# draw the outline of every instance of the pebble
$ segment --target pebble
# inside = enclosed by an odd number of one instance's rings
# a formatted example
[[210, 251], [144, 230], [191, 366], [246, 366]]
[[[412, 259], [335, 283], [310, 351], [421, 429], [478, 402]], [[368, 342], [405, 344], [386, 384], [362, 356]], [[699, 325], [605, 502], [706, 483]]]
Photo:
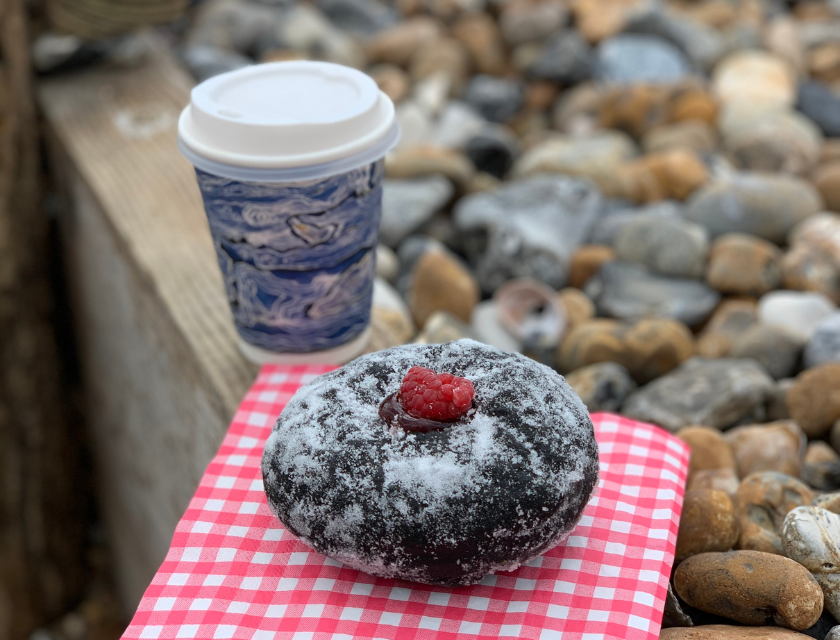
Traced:
[[636, 33], [659, 37], [678, 47], [687, 57], [696, 69], [703, 70], [710, 68], [723, 52], [725, 42], [718, 31], [699, 22], [664, 9], [662, 5], [655, 3], [646, 3], [631, 13], [624, 28], [624, 33]]
[[790, 417], [787, 406], [787, 391], [793, 386], [794, 378], [784, 378], [781, 380], [777, 380], [767, 402], [767, 420], [788, 420]]
[[674, 584], [677, 594], [688, 604], [706, 612], [727, 617], [743, 624], [756, 625], [772, 624], [797, 630], [808, 629], [820, 618], [823, 606], [823, 594], [818, 584], [807, 570], [799, 564], [783, 556], [746, 550], [721, 553], [706, 553], [693, 556], [679, 565], [674, 575]]
[[542, 47], [536, 58], [527, 68], [527, 75], [531, 78], [551, 81], [566, 86], [573, 85], [586, 81], [591, 77], [593, 70], [594, 52], [586, 41], [574, 30], [569, 29], [559, 31], [551, 35]]
[[830, 629], [829, 633], [825, 636], [824, 640], [840, 640], [840, 625], [835, 625]]
[[579, 289], [572, 287], [567, 287], [558, 292], [558, 299], [564, 311], [567, 320], [568, 330], [594, 317], [595, 315], [595, 307], [591, 300]]
[[720, 299], [719, 294], [700, 281], [668, 277], [652, 273], [641, 264], [614, 261], [604, 264], [596, 275], [587, 282], [585, 292], [595, 303], [600, 314], [615, 318], [632, 320], [651, 315], [674, 318], [690, 326], [698, 325], [708, 318]]
[[570, 286], [580, 288], [584, 286], [586, 282], [598, 272], [603, 264], [612, 261], [616, 259], [616, 254], [612, 247], [604, 245], [582, 245], [573, 253], [570, 261], [568, 282]]
[[430, 142], [437, 146], [452, 149], [463, 149], [469, 140], [478, 135], [487, 128], [488, 123], [474, 108], [459, 100], [451, 100], [444, 107], [430, 137]]
[[638, 0], [579, 0], [571, 4], [576, 27], [590, 43], [596, 43], [619, 33], [626, 23], [628, 15], [634, 8], [642, 3]]
[[594, 75], [597, 80], [609, 83], [644, 83], [665, 84], [678, 82], [691, 73], [691, 66], [683, 53], [672, 44], [658, 37], [632, 34], [621, 34], [602, 42], [595, 52]]
[[566, 381], [583, 401], [590, 413], [602, 411], [611, 412], [619, 411], [625, 398], [637, 387], [636, 383], [630, 376], [625, 367], [613, 362], [603, 362], [582, 367], [566, 375]]
[[374, 281], [371, 324], [374, 334], [378, 334], [378, 340], [391, 346], [396, 346], [409, 342], [416, 332], [409, 309], [403, 299], [395, 289], [383, 279], [377, 277]]
[[510, 171], [518, 151], [518, 143], [516, 139], [509, 131], [502, 127], [487, 128], [470, 138], [464, 146], [464, 152], [479, 172], [485, 173], [501, 179]]
[[246, 57], [231, 51], [227, 51], [208, 45], [195, 44], [184, 47], [180, 52], [181, 59], [199, 83], [214, 76], [251, 65], [253, 61]]
[[824, 596], [825, 607], [836, 619], [840, 617], [840, 548], [836, 545], [840, 537], [840, 516], [820, 508], [812, 506], [803, 506], [792, 510], [786, 517], [782, 527], [782, 535], [784, 554], [789, 558], [796, 561], [810, 571], [822, 589]]
[[513, 181], [493, 191], [474, 194], [462, 198], [453, 210], [456, 229], [474, 239], [477, 231], [485, 231], [488, 240], [473, 245], [465, 240], [465, 248], [483, 290], [490, 294], [508, 280], [518, 277], [532, 277], [557, 290], [566, 283], [569, 262], [574, 251], [588, 237], [601, 209], [601, 196], [587, 181], [568, 177], [545, 175]]
[[501, 34], [496, 22], [489, 14], [478, 12], [470, 12], [462, 15], [452, 28], [452, 35], [464, 45], [470, 54], [474, 68], [480, 73], [491, 74], [502, 74], [506, 72], [508, 66]]
[[836, 420], [840, 419], [840, 363], [826, 363], [804, 371], [799, 375], [788, 391], [786, 398], [788, 410], [792, 420], [796, 421], [809, 438], [820, 438], [828, 434]]
[[275, 32], [276, 40], [275, 47], [305, 54], [307, 58], [322, 60], [355, 67], [362, 67], [365, 63], [365, 55], [355, 38], [339, 29], [315, 6], [307, 4], [293, 4], [278, 23]]
[[675, 320], [664, 318], [645, 318], [631, 323], [605, 319], [594, 319], [577, 325], [571, 329], [561, 347], [558, 359], [561, 371], [574, 371], [591, 364], [610, 361], [623, 365], [637, 382], [644, 384], [668, 372], [693, 355], [694, 348], [693, 337], [686, 326]]
[[743, 113], [743, 121], [728, 130], [725, 124], [721, 123], [724, 140], [723, 148], [738, 168], [758, 172], [779, 172], [804, 175], [813, 170], [819, 160], [823, 139], [822, 133], [814, 123], [792, 110], [773, 110], [756, 114], [752, 104], [735, 103]]
[[767, 105], [792, 106], [796, 97], [796, 80], [795, 73], [784, 59], [767, 52], [753, 51], [737, 51], [729, 55], [716, 65], [712, 75], [712, 92], [724, 103], [738, 101], [754, 104]]
[[400, 180], [388, 179], [384, 180], [382, 203], [382, 216], [380, 226], [380, 240], [389, 247], [395, 247], [443, 208], [451, 200], [454, 190], [451, 181], [441, 175], [433, 175], [427, 177]]
[[793, 176], [750, 173], [739, 173], [728, 179], [709, 183], [694, 193], [690, 199], [685, 214], [686, 218], [707, 228], [713, 237], [735, 232], [752, 235], [778, 244], [782, 243], [795, 224], [821, 209], [821, 197], [811, 185]]
[[734, 358], [751, 358], [761, 365], [776, 380], [790, 377], [796, 372], [802, 349], [802, 342], [785, 328], [775, 325], [757, 324], [744, 332], [727, 355]]
[[805, 435], [796, 423], [788, 420], [764, 424], [735, 427], [724, 434], [724, 438], [730, 445], [736, 459], [738, 472], [742, 478], [754, 473], [764, 471], [773, 471], [796, 477], [800, 475], [806, 443]]
[[414, 343], [423, 344], [441, 344], [467, 338], [470, 339], [476, 339], [476, 337], [468, 325], [464, 323], [450, 313], [443, 311], [438, 311], [431, 315], [419, 335], [415, 338]]
[[[687, 628], [668, 628], [661, 631], [659, 640], [807, 640], [810, 636], [790, 630], [774, 626], [750, 627], [722, 625], [715, 624], [713, 625], [704, 625]], [[824, 640], [830, 640], [827, 636]]]
[[757, 304], [751, 300], [726, 299], [716, 309], [713, 315], [699, 335], [697, 345], [697, 354], [709, 358], [718, 358], [727, 356], [743, 334], [758, 321]]
[[808, 445], [800, 474], [800, 478], [815, 489], [823, 491], [832, 491], [840, 489], [840, 455], [828, 443], [821, 441], [814, 441]]
[[456, 95], [461, 92], [469, 76], [470, 64], [470, 58], [469, 53], [463, 44], [454, 38], [442, 37], [432, 41], [422, 43], [413, 54], [408, 70], [413, 80], [417, 81], [441, 72], [447, 73], [451, 81], [452, 94]]
[[735, 470], [728, 468], [722, 468], [718, 469], [709, 469], [698, 471], [689, 478], [687, 486], [687, 490], [711, 490], [722, 491], [731, 497], [735, 495], [739, 486], [740, 481]]
[[688, 425], [705, 425], [716, 428], [726, 428], [746, 419], [761, 417], [764, 402], [772, 387], [772, 380], [758, 364], [750, 360], [691, 358], [674, 370], [634, 392], [626, 401], [622, 410], [623, 414], [636, 419], [655, 423], [673, 432]]
[[621, 130], [636, 138], [640, 138], [646, 133], [655, 127], [667, 124], [671, 121], [671, 100], [674, 88], [670, 86], [646, 84], [612, 85], [606, 88], [598, 106], [598, 122], [601, 127]]
[[620, 169], [615, 181], [615, 186], [608, 182], [605, 193], [639, 203], [647, 203], [667, 199], [684, 200], [709, 180], [709, 172], [705, 164], [697, 154], [685, 149], [671, 149], [647, 155], [633, 161], [625, 163]]
[[669, 218], [679, 219], [683, 209], [680, 204], [672, 201], [664, 201], [643, 206], [630, 208], [621, 207], [611, 211], [606, 211], [597, 222], [591, 234], [590, 241], [594, 244], [608, 245], [612, 246], [621, 229], [626, 225], [637, 220], [645, 219], [658, 220]]
[[690, 490], [685, 493], [676, 544], [675, 563], [679, 564], [688, 557], [707, 552], [722, 552], [731, 550], [738, 539], [739, 529], [732, 502], [725, 492], [713, 490]]
[[823, 199], [825, 203], [826, 208], [832, 211], [840, 212], [840, 162], [835, 161], [831, 163], [823, 165], [817, 169], [813, 176], [813, 182]]
[[699, 120], [687, 120], [687, 121], [661, 125], [651, 129], [644, 133], [641, 141], [642, 147], [647, 154], [675, 148], [681, 148], [688, 149], [700, 154], [710, 154], [718, 147], [717, 132], [707, 123]]
[[615, 181], [619, 166], [626, 160], [634, 156], [636, 152], [635, 145], [627, 135], [617, 131], [608, 131], [580, 137], [550, 137], [543, 141], [524, 151], [515, 164], [513, 171], [515, 176], [523, 177], [543, 173], [557, 173], [588, 178], [594, 181], [605, 195], [610, 196], [610, 190], [616, 191]]
[[805, 368], [812, 368], [828, 362], [840, 362], [840, 312], [835, 311], [820, 322], [806, 345], [804, 351], [803, 360]]
[[834, 462], [840, 459], [840, 455], [826, 442], [817, 440], [809, 443], [806, 450], [803, 464], [819, 464], [825, 462]]
[[793, 508], [811, 504], [814, 494], [808, 486], [795, 478], [776, 472], [759, 472], [748, 476], [742, 480], [733, 500], [740, 525], [740, 534], [738, 548], [782, 555], [782, 542], [779, 535], [785, 517]]
[[789, 289], [817, 291], [826, 295], [836, 303], [840, 301], [840, 216], [832, 213], [821, 213], [811, 216], [794, 228], [789, 237], [792, 247], [784, 256], [781, 263], [785, 287]]
[[735, 456], [729, 443], [717, 429], [700, 425], [694, 425], [682, 428], [676, 432], [676, 436], [688, 444], [691, 450], [688, 474], [690, 482], [695, 475], [702, 471], [722, 469], [736, 470]]
[[766, 294], [759, 299], [758, 310], [758, 318], [763, 324], [779, 326], [787, 331], [804, 345], [812, 337], [820, 323], [836, 310], [836, 305], [823, 294], [815, 292], [785, 291], [775, 291]]
[[385, 63], [372, 68], [369, 73], [376, 83], [379, 89], [384, 93], [396, 104], [402, 101], [408, 94], [410, 87], [410, 82], [406, 73], [399, 67], [393, 64]]
[[516, 339], [503, 325], [500, 317], [499, 304], [493, 300], [486, 300], [478, 304], [473, 310], [470, 324], [470, 328], [477, 340], [493, 346], [501, 350], [511, 352], [520, 352], [524, 349], [522, 342]]
[[723, 293], [758, 296], [780, 287], [782, 279], [780, 264], [782, 253], [775, 245], [756, 237], [738, 233], [732, 233], [720, 236], [712, 243], [706, 279], [710, 286]]
[[834, 91], [827, 85], [821, 82], [812, 80], [807, 80], [799, 83], [797, 99], [797, 108], [817, 125], [826, 136], [840, 137], [840, 94]]
[[679, 277], [694, 278], [701, 277], [704, 271], [709, 248], [708, 234], [702, 226], [676, 218], [652, 219], [643, 217], [627, 222], [617, 233], [614, 246], [618, 259], [631, 262], [643, 263], [655, 273]]
[[394, 8], [375, 0], [316, 0], [319, 7], [334, 25], [345, 31], [362, 38], [371, 36], [382, 30], [392, 26], [398, 22], [399, 14]]
[[517, 0], [504, 3], [499, 18], [499, 27], [506, 43], [513, 47], [524, 44], [544, 41], [564, 26], [568, 19], [569, 10], [565, 3], [553, 1], [539, 2], [534, 2], [530, 0]]
[[395, 283], [399, 274], [400, 267], [398, 258], [395, 252], [390, 248], [382, 244], [378, 244], [376, 250], [376, 275], [391, 284]]
[[812, 506], [817, 507], [836, 514], [840, 514], [840, 493], [828, 493], [826, 494], [822, 494], [814, 498], [811, 504]]
[[366, 51], [368, 57], [371, 62], [384, 62], [406, 67], [416, 52], [422, 45], [433, 42], [441, 36], [442, 30], [437, 21], [427, 16], [416, 16], [408, 19], [387, 29], [381, 31], [369, 39]]
[[466, 88], [463, 99], [486, 119], [494, 122], [503, 123], [508, 122], [519, 110], [524, 100], [524, 87], [521, 82], [487, 75], [481, 74], [472, 77]]
[[694, 624], [690, 617], [684, 612], [682, 606], [673, 590], [670, 580], [667, 585], [667, 589], [662, 620], [662, 628], [665, 629], [675, 627], [693, 627]]
[[566, 328], [565, 312], [555, 291], [537, 280], [524, 278], [508, 281], [495, 292], [494, 297], [497, 307], [500, 324], [518, 341], [529, 348], [546, 349], [556, 349]]
[[589, 135], [598, 129], [598, 114], [603, 98], [603, 88], [598, 84], [591, 82], [586, 82], [575, 86], [560, 95], [553, 106], [551, 116], [551, 122], [554, 128], [568, 135]]
[[462, 189], [468, 184], [475, 174], [475, 170], [468, 158], [458, 151], [434, 146], [424, 146], [420, 145], [397, 149], [386, 157], [386, 177], [398, 179], [424, 177], [437, 174], [445, 176], [458, 188]]
[[478, 285], [474, 277], [458, 257], [437, 242], [428, 241], [414, 260], [408, 260], [403, 257], [410, 250], [402, 246], [399, 255], [404, 266], [410, 268], [404, 287], [405, 297], [411, 311], [411, 315], [418, 326], [423, 327], [430, 316], [437, 311], [446, 311], [464, 322], [469, 322], [473, 308], [479, 301], [480, 297]]

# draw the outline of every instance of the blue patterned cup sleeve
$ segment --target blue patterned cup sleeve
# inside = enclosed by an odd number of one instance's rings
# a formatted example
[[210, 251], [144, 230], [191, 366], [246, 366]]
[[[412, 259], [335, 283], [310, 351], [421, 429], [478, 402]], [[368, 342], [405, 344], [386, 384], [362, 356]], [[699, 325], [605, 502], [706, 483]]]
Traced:
[[283, 353], [306, 353], [338, 347], [361, 335], [369, 324], [382, 193], [383, 161], [379, 161], [330, 178], [291, 183], [258, 183], [242, 182], [216, 176], [197, 169], [197, 176], [236, 328], [243, 340], [262, 349]]

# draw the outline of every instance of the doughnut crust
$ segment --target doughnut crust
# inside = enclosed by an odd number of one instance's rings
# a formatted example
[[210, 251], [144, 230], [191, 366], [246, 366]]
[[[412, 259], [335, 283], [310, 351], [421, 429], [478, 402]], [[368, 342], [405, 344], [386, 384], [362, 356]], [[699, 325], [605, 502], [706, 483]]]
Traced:
[[[366, 355], [301, 387], [282, 412], [265, 447], [261, 465], [270, 509], [291, 532], [318, 552], [373, 575], [450, 586], [476, 583], [487, 573], [513, 569], [557, 544], [574, 528], [598, 480], [598, 451], [587, 409], [559, 374], [521, 355], [506, 353], [468, 339], [441, 345], [405, 345]], [[410, 432], [388, 425], [378, 414], [384, 398], [398, 391], [403, 377], [413, 364], [471, 379], [475, 388], [474, 413], [447, 428], [426, 433]]]

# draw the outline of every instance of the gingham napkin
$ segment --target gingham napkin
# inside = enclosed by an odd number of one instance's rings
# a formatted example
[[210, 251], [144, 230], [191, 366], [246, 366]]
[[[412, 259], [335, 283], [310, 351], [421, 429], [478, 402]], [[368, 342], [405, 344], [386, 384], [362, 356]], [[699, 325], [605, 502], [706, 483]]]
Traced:
[[515, 571], [488, 576], [479, 584], [468, 587], [446, 588], [372, 577], [315, 553], [286, 531], [267, 509], [259, 468], [263, 445], [280, 411], [299, 387], [332, 367], [264, 367], [237, 413], [218, 454], [210, 464], [174, 536], [171, 549], [144, 596], [124, 639], [181, 638], [263, 640], [340, 640], [363, 639], [402, 640], [464, 640], [510, 638], [541, 640], [653, 640], [658, 638], [669, 575], [673, 560], [688, 463], [688, 448], [677, 439], [655, 427], [608, 414], [592, 415], [600, 451], [601, 481], [582, 518], [566, 542]]

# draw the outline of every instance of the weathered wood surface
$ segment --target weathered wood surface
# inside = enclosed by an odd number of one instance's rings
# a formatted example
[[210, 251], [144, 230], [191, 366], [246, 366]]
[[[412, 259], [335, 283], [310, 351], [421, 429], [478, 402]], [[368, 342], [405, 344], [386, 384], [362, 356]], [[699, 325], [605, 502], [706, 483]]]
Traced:
[[79, 598], [85, 577], [84, 554], [87, 488], [81, 473], [81, 451], [66, 409], [53, 325], [49, 273], [48, 222], [42, 208], [38, 132], [28, 51], [29, 46], [23, 0], [0, 1], [0, 640], [25, 640], [36, 626], [50, 621]]
[[126, 610], [131, 612], [164, 557], [176, 525], [217, 447], [241, 398], [256, 374], [256, 367], [240, 356], [193, 170], [176, 149], [176, 120], [189, 95], [190, 81], [163, 50], [136, 70], [96, 69], [43, 81], [38, 95], [50, 133], [52, 170], [59, 176], [66, 197], [62, 225], [88, 397], [89, 420], [93, 433], [101, 502], [115, 552], [117, 578]]

